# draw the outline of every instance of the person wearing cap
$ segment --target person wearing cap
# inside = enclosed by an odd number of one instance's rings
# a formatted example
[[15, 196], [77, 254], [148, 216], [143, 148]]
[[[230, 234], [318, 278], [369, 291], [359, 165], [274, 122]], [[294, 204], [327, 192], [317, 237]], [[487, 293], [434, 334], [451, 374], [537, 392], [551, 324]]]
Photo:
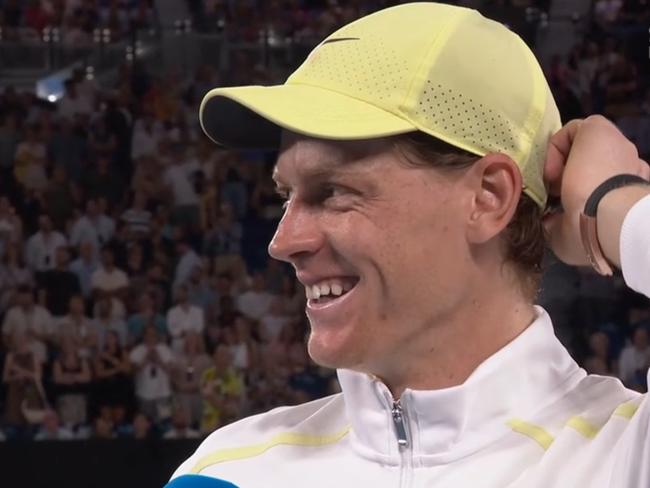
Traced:
[[[549, 315], [534, 304], [545, 243], [567, 264], [592, 265], [603, 275], [620, 267], [628, 286], [650, 297], [650, 170], [629, 141], [607, 120], [597, 115], [562, 126], [556, 106], [538, 63], [518, 36], [473, 10], [434, 3], [413, 3], [386, 9], [353, 22], [324, 39], [282, 86], [219, 88], [208, 93], [200, 106], [202, 127], [215, 142], [234, 148], [281, 148], [273, 179], [287, 199], [283, 217], [268, 250], [273, 257], [292, 264], [307, 293], [306, 312], [310, 321], [309, 354], [319, 364], [337, 369], [342, 393], [301, 405], [276, 409], [216, 430], [172, 476], [204, 475], [229, 481], [240, 487], [408, 486], [413, 487], [650, 487], [650, 407], [646, 396], [627, 389], [615, 378], [586, 375], [556, 338]], [[563, 209], [549, 212], [549, 192]]]

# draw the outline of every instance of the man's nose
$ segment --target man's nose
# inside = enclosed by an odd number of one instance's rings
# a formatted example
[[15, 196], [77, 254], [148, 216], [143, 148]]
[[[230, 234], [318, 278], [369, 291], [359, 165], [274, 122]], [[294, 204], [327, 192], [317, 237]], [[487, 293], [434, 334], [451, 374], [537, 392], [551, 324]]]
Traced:
[[317, 217], [307, 208], [291, 202], [286, 209], [284, 214], [268, 247], [268, 252], [273, 258], [296, 265], [300, 258], [314, 253], [323, 245], [323, 233], [319, 226]]

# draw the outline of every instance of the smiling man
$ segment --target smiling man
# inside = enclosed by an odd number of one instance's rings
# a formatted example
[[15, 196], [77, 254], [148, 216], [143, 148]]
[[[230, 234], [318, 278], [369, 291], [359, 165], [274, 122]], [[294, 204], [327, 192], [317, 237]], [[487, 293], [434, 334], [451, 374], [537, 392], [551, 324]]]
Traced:
[[[280, 154], [273, 177], [286, 200], [284, 215], [268, 250], [273, 257], [291, 263], [308, 296], [306, 312], [310, 322], [309, 353], [316, 362], [337, 369], [342, 394], [248, 418], [214, 432], [173, 476], [196, 474], [226, 479], [242, 487], [410, 486], [415, 487], [647, 487], [650, 483], [650, 408], [645, 397], [624, 388], [617, 379], [585, 375], [554, 336], [550, 317], [534, 303], [546, 237], [559, 258], [576, 265], [592, 264], [602, 274], [621, 266], [629, 287], [650, 295], [650, 186], [650, 169], [620, 132], [601, 116], [573, 122], [561, 129], [557, 109], [535, 57], [515, 34], [472, 10], [433, 3], [416, 3], [387, 9], [347, 25], [317, 46], [304, 63], [282, 86], [221, 88], [209, 92], [201, 105], [201, 123], [212, 140], [231, 147], [280, 147]], [[548, 190], [562, 201], [562, 213], [546, 214]]]

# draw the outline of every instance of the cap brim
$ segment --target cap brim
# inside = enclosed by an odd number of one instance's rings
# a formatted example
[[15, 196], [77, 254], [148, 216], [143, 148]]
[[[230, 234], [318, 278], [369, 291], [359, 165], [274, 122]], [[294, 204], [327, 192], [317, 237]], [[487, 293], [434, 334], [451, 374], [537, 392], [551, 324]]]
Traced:
[[336, 140], [368, 139], [399, 134], [418, 130], [414, 125], [395, 115], [365, 102], [325, 89], [308, 85], [287, 84], [275, 86], [255, 86], [220, 88], [214, 89], [206, 94], [200, 106], [200, 122], [206, 134], [217, 143], [231, 148], [248, 149], [275, 149], [279, 147], [282, 129], [314, 137]]

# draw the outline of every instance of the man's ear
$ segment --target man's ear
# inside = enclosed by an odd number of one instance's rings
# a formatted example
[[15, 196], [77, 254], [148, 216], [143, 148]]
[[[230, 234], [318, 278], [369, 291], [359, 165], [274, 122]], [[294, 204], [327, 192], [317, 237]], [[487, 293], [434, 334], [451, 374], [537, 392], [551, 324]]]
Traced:
[[507, 155], [499, 153], [490, 153], [472, 165], [466, 175], [468, 184], [473, 195], [467, 229], [468, 241], [477, 244], [483, 243], [493, 238], [503, 230], [511, 220], [516, 210], [522, 191], [522, 177], [519, 169], [515, 162]]

